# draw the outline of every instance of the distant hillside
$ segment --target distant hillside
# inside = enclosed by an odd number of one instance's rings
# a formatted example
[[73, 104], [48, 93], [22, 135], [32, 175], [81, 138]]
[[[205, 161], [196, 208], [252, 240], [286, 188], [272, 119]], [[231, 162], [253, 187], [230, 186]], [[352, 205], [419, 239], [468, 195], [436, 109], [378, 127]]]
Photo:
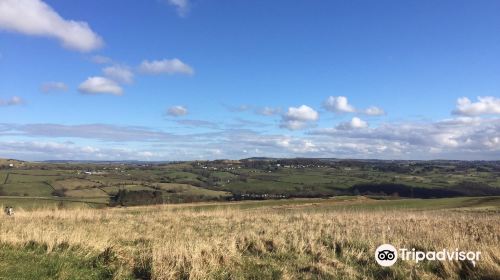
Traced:
[[0, 167], [12, 167], [9, 165], [12, 165], [14, 167], [25, 166], [27, 162], [13, 159], [4, 159], [0, 158]]

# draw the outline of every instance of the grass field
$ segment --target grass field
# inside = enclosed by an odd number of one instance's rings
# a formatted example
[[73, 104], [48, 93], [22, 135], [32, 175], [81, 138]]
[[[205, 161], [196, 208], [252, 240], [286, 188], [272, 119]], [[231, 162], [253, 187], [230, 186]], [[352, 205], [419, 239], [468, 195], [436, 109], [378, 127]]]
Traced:
[[[126, 164], [72, 163], [64, 164], [9, 161], [14, 163], [16, 167], [0, 168], [0, 196], [41, 197], [66, 197], [84, 201], [95, 202], [96, 197], [108, 197], [104, 201], [112, 201], [119, 190], [143, 193], [161, 191], [164, 202], [173, 203], [214, 200], [304, 197], [326, 197], [344, 195], [389, 195], [426, 198], [439, 197], [500, 195], [500, 165], [496, 162], [434, 162], [332, 161], [313, 161], [305, 159], [284, 161], [269, 160], [259, 161], [235, 161], [189, 162], [155, 165]], [[432, 190], [430, 194], [419, 190], [417, 196], [413, 196], [413, 188]], [[391, 184], [402, 186], [399, 191], [391, 190]], [[369, 186], [360, 192], [357, 187], [364, 184]], [[434, 195], [432, 191], [438, 192], [443, 190], [449, 193], [444, 195], [438, 193]], [[390, 187], [382, 191], [382, 184]], [[144, 201], [138, 204], [148, 204]], [[455, 190], [455, 194], [449, 192]]]
[[153, 184], [153, 186], [162, 190], [173, 193], [191, 195], [203, 195], [209, 197], [218, 197], [230, 195], [229, 193], [221, 191], [217, 191], [196, 187], [188, 184], [166, 183], [159, 183], [157, 184]]
[[[339, 197], [334, 199], [307, 199], [252, 201], [229, 203], [202, 203], [140, 207], [99, 209], [81, 208], [59, 210], [53, 207], [31, 211], [18, 210], [14, 217], [1, 216], [0, 221], [0, 243], [1, 249], [0, 279], [408, 279], [409, 274], [414, 279], [497, 279], [500, 274], [500, 197], [433, 199], [426, 200], [412, 199], [375, 200], [364, 197]], [[474, 267], [467, 261], [428, 261], [419, 263], [399, 261], [389, 269], [378, 266], [373, 257], [375, 248], [383, 242], [422, 250], [455, 249], [482, 251], [482, 258]]]
[[41, 196], [50, 196], [53, 190], [50, 186], [45, 183], [41, 182], [33, 182], [29, 183], [11, 183], [0, 185], [7, 196], [34, 196], [36, 197]]
[[57, 198], [33, 197], [7, 197], [3, 196], [5, 197], [0, 197], [0, 207], [10, 206], [20, 210], [36, 210], [45, 208], [49, 208], [53, 209], [58, 208], [70, 209], [75, 208], [99, 207], [103, 207], [100, 205], [95, 205], [92, 203], [88, 204], [89, 200], [81, 201], [74, 200], [68, 199]]
[[100, 184], [94, 182], [86, 179], [78, 178], [73, 178], [69, 179], [55, 180], [51, 181], [51, 185], [56, 189], [66, 189], [71, 190], [81, 188], [91, 188], [100, 186]]

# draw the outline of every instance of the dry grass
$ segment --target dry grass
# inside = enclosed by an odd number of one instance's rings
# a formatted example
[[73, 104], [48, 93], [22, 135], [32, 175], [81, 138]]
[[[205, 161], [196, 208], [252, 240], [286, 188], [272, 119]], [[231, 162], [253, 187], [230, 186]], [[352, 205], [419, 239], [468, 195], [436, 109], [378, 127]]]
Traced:
[[[114, 252], [122, 269], [115, 274], [116, 279], [124, 278], [127, 273], [131, 273], [137, 277], [159, 279], [301, 279], [497, 279], [500, 274], [500, 217], [498, 213], [454, 211], [447, 210], [431, 211], [361, 211], [294, 209], [259, 208], [255, 209], [218, 208], [201, 210], [180, 205], [97, 210], [89, 209], [65, 210], [50, 209], [35, 211], [18, 211], [13, 218], [2, 216], [0, 220], [0, 243], [22, 246], [31, 241], [46, 245], [49, 252], [64, 243], [79, 248], [89, 254]], [[391, 268], [382, 268], [375, 263], [373, 256], [375, 248], [382, 243], [425, 250], [456, 249], [482, 251], [482, 258], [474, 269], [468, 262], [427, 262], [416, 264], [412, 262], [399, 262]]]

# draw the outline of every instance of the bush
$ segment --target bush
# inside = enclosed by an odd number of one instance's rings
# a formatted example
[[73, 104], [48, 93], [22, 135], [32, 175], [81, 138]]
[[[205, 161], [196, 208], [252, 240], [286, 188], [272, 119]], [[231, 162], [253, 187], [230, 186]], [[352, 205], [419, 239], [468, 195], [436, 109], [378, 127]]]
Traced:
[[139, 205], [163, 204], [163, 197], [161, 191], [154, 191], [144, 190], [136, 191], [120, 190], [113, 199], [111, 204], [116, 205], [128, 206]]

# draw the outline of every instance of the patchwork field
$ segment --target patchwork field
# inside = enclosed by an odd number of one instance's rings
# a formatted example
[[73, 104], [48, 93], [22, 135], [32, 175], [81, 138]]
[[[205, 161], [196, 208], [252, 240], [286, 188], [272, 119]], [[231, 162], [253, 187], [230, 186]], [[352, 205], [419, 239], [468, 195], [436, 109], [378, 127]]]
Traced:
[[204, 201], [219, 201], [257, 199], [330, 197], [348, 195], [389, 196], [412, 198], [440, 198], [466, 196], [500, 195], [500, 162], [421, 161], [363, 161], [307, 159], [292, 159], [288, 160], [264, 159], [255, 160], [249, 159], [238, 161], [202, 161], [175, 163], [141, 164], [133, 163], [35, 163], [4, 160], [7, 165], [0, 166], [0, 196], [12, 196], [37, 198], [42, 197], [55, 200], [68, 199], [83, 201], [108, 203], [112, 205], [127, 203], [134, 205]]

